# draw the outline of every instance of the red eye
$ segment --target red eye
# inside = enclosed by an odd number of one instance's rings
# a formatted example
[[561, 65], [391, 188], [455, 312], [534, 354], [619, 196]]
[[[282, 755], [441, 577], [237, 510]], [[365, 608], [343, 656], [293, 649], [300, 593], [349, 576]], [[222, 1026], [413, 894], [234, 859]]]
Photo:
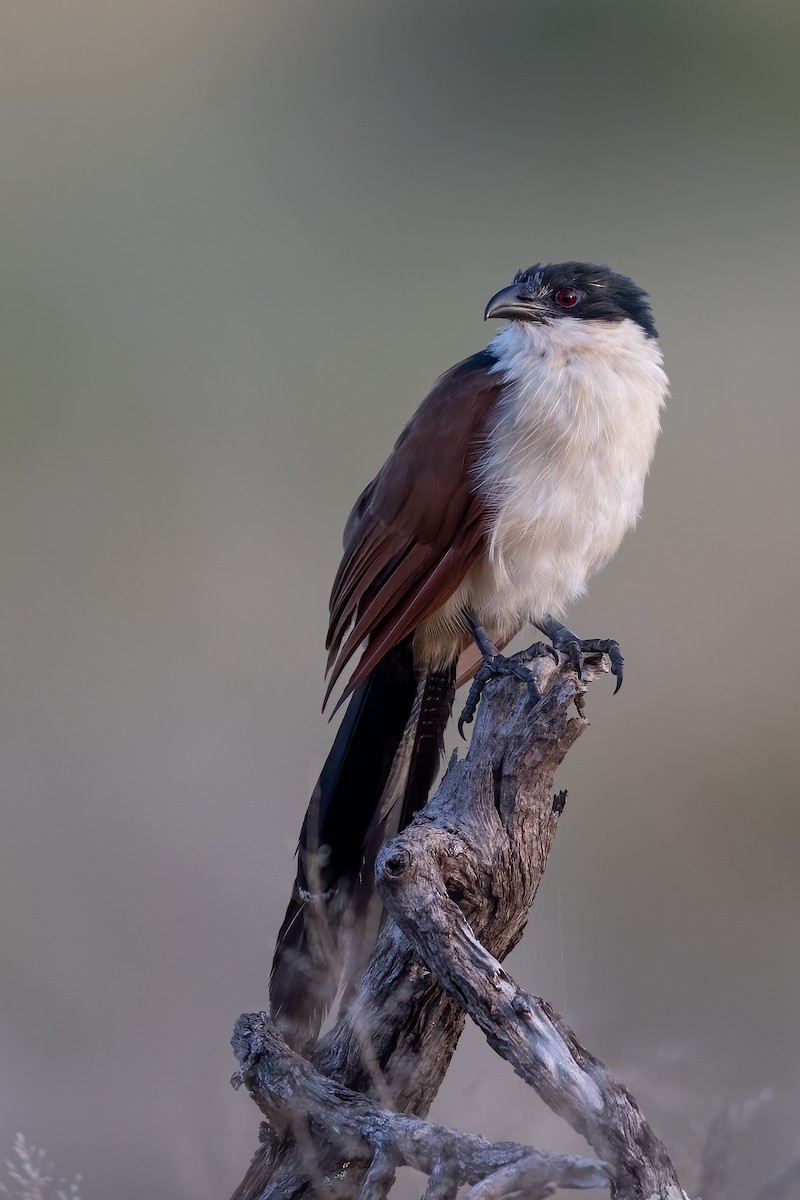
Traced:
[[556, 292], [555, 297], [556, 302], [561, 306], [567, 308], [573, 307], [578, 303], [579, 297], [577, 292], [571, 288], [561, 288]]

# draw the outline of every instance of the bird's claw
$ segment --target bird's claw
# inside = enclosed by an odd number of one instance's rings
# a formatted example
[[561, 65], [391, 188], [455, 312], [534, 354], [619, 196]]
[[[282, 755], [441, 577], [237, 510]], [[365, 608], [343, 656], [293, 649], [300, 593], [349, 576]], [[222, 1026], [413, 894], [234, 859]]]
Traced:
[[465, 739], [464, 727], [473, 721], [485, 686], [493, 678], [504, 676], [513, 676], [525, 684], [529, 691], [532, 704], [537, 704], [543, 697], [525, 664], [536, 658], [550, 654], [558, 663], [558, 656], [553, 647], [541, 641], [512, 656], [507, 657], [499, 653], [487, 655], [474, 677], [464, 707], [457, 723], [459, 735]]
[[465, 740], [464, 726], [472, 722], [474, 718], [483, 689], [488, 681], [492, 676], [492, 672], [485, 661], [478, 670], [473, 678], [465, 704], [457, 723], [458, 732], [461, 738]]
[[551, 644], [543, 642], [538, 642], [527, 648], [517, 653], [509, 661], [524, 663], [530, 662], [537, 658], [547, 655], [553, 658], [557, 666], [559, 662], [559, 657], [557, 649]]
[[619, 691], [623, 681], [624, 659], [618, 642], [613, 639], [580, 639], [566, 629], [563, 634], [556, 636], [553, 640], [554, 647], [565, 656], [570, 667], [575, 670], [580, 679], [582, 675], [582, 660], [585, 655], [605, 655], [609, 658], [611, 671], [617, 681], [614, 694]]
[[622, 686], [624, 670], [624, 659], [618, 642], [613, 639], [587, 639], [581, 642], [582, 653], [606, 655], [609, 659], [611, 672], [617, 680], [614, 695], [618, 692]]

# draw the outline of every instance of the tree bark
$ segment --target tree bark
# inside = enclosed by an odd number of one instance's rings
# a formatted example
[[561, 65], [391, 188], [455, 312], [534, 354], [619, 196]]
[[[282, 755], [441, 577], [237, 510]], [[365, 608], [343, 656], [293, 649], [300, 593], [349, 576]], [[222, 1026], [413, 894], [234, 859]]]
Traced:
[[[621, 1200], [682, 1196], [668, 1153], [647, 1124], [632, 1097], [589, 1052], [546, 1003], [521, 991], [499, 965], [522, 935], [566, 801], [566, 793], [553, 794], [554, 772], [587, 724], [582, 714], [585, 685], [604, 667], [600, 658], [587, 661], [582, 678], [547, 659], [534, 659], [529, 668], [546, 698], [532, 711], [526, 686], [509, 677], [488, 684], [466, 759], [451, 762], [439, 789], [413, 823], [381, 850], [375, 876], [387, 913], [357, 994], [315, 1048], [289, 1096], [276, 1089], [271, 1072], [285, 1081], [288, 1062], [304, 1063], [283, 1046], [264, 1014], [240, 1018], [234, 1039], [240, 1066], [234, 1081], [245, 1082], [267, 1118], [264, 1140], [233, 1200], [294, 1200], [309, 1193], [377, 1200], [387, 1194], [396, 1166], [410, 1161], [392, 1112], [424, 1118], [441, 1084], [468, 1014], [482, 1028], [491, 1046], [561, 1115], [585, 1137], [600, 1158], [584, 1171], [607, 1172], [613, 1194]], [[428, 1199], [453, 1196], [460, 1183], [473, 1183], [473, 1200], [486, 1200], [508, 1194], [545, 1195], [549, 1184], [587, 1186], [557, 1174], [556, 1157], [516, 1145], [509, 1160], [487, 1157], [480, 1179], [466, 1169], [463, 1136], [445, 1130], [437, 1155], [428, 1158]], [[353, 1119], [355, 1096], [370, 1107], [371, 1132]]]

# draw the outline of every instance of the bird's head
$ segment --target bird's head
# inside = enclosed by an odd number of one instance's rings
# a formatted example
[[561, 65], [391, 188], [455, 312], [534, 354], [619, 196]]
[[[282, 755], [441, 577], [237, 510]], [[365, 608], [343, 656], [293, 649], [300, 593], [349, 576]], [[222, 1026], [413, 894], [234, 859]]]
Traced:
[[639, 325], [646, 335], [653, 338], [657, 336], [647, 294], [630, 279], [605, 267], [586, 263], [569, 262], [549, 265], [537, 264], [517, 273], [512, 284], [493, 296], [485, 309], [485, 319], [498, 318], [527, 323], [550, 324], [567, 318], [605, 322], [615, 324], [627, 319]]

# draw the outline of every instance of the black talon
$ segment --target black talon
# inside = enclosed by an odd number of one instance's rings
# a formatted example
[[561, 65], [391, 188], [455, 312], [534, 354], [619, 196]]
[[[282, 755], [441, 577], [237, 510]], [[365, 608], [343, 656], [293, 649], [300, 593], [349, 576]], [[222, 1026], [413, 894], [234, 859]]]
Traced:
[[512, 656], [506, 657], [499, 652], [480, 626], [475, 622], [472, 627], [476, 642], [484, 657], [483, 663], [474, 676], [465, 705], [457, 724], [458, 731], [461, 737], [465, 739], [464, 726], [472, 722], [475, 716], [482, 693], [490, 679], [503, 676], [513, 676], [525, 684], [530, 692], [532, 704], [537, 704], [543, 697], [525, 664], [545, 655], [550, 655], [558, 662], [558, 655], [552, 646], [539, 642]]
[[[481, 696], [486, 685], [491, 679], [506, 676], [513, 676], [525, 684], [530, 692], [532, 704], [536, 704], [542, 699], [542, 695], [524, 664], [524, 656], [530, 652], [524, 651], [517, 655], [506, 657], [499, 653], [486, 658], [474, 677], [465, 705], [457, 724], [458, 731], [461, 737], [465, 739], [464, 726], [472, 722], [476, 713]], [[534, 654], [529, 656], [528, 661], [541, 655]], [[549, 653], [547, 649], [543, 647], [541, 654]]]
[[462, 739], [466, 740], [463, 726], [472, 722], [476, 713], [479, 701], [484, 688], [492, 673], [485, 660], [473, 678], [465, 704], [457, 723], [458, 732]]
[[612, 673], [617, 679], [614, 695], [619, 691], [623, 681], [624, 661], [618, 642], [613, 639], [581, 639], [552, 617], [547, 617], [536, 624], [551, 639], [555, 648], [566, 656], [569, 665], [582, 678], [582, 659], [584, 655], [599, 654], [608, 656]]
[[611, 672], [618, 680], [613, 694], [617, 693], [622, 685], [624, 670], [624, 659], [618, 642], [613, 639], [586, 639], [581, 644], [584, 653], [595, 653], [607, 655], [610, 660]]
[[536, 642], [526, 649], [515, 654], [510, 661], [529, 662], [536, 658], [547, 655], [551, 657], [558, 666], [559, 658], [558, 652], [554, 646], [550, 644], [541, 642]]
[[582, 678], [582, 647], [580, 642], [574, 635], [570, 635], [558, 644], [558, 649], [562, 651], [567, 658], [569, 665], [577, 674], [579, 679]]

